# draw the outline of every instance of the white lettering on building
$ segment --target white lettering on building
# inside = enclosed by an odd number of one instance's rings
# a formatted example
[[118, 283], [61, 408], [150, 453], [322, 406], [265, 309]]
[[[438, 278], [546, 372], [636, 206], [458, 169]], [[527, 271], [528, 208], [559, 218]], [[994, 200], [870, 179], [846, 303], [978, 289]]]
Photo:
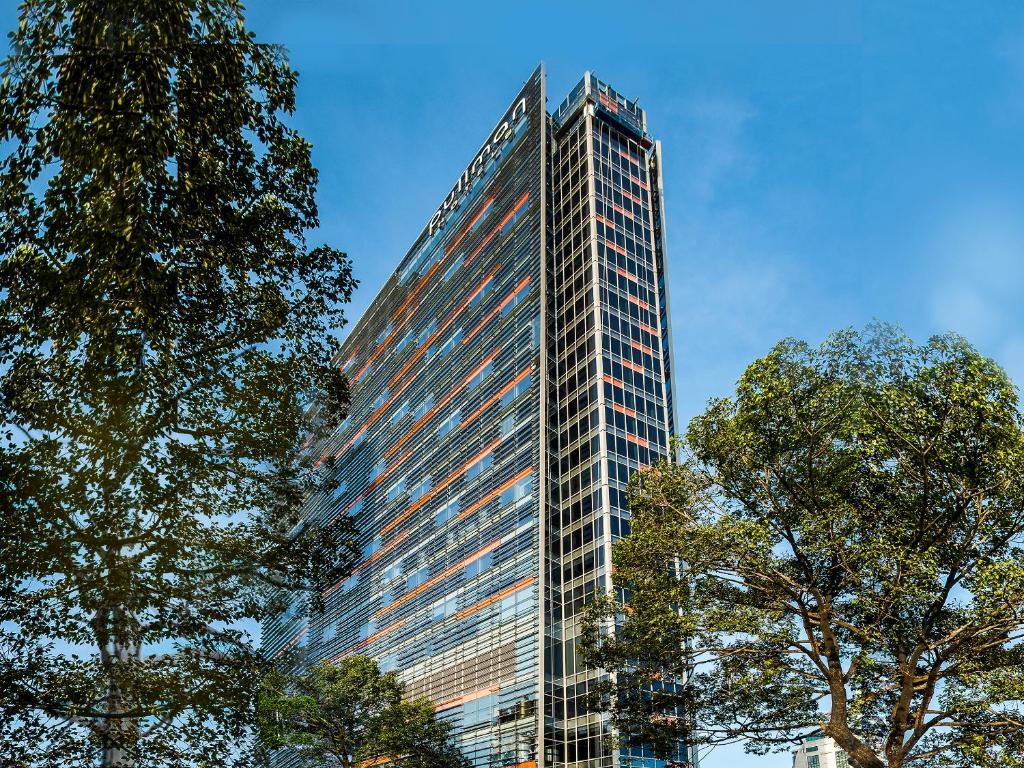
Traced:
[[458, 206], [463, 197], [470, 191], [473, 182], [483, 171], [492, 155], [497, 155], [505, 143], [510, 140], [514, 134], [514, 127], [526, 112], [526, 97], [522, 97], [511, 109], [504, 119], [497, 125], [472, 162], [465, 170], [441, 205], [432, 216], [429, 225], [429, 235], [432, 235], [443, 226], [448, 213]]

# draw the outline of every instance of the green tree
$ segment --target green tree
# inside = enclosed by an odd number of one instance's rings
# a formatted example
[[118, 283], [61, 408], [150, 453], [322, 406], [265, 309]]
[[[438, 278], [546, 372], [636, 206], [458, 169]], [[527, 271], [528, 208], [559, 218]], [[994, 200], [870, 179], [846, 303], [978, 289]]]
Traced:
[[344, 768], [385, 763], [402, 768], [468, 768], [468, 762], [450, 737], [451, 725], [435, 718], [434, 706], [425, 699], [403, 701], [404, 688], [393, 672], [382, 675], [376, 662], [364, 656], [350, 656], [334, 664], [322, 663], [295, 677], [288, 677], [279, 672], [264, 679], [259, 701], [261, 734], [266, 747], [271, 750], [290, 748], [302, 757], [305, 765]]
[[[347, 402], [347, 385], [331, 359], [354, 282], [346, 255], [328, 247], [308, 247], [305, 235], [318, 225], [310, 145], [285, 123], [294, 108], [296, 78], [279, 47], [258, 44], [244, 25], [241, 4], [228, 0], [25, 0], [0, 77], [0, 464], [0, 747], [6, 766], [174, 766], [231, 764], [254, 727], [260, 663], [248, 627], [278, 607], [263, 600], [268, 591], [310, 588], [347, 570], [354, 556], [350, 523], [301, 524], [299, 506], [318, 480], [297, 456], [304, 434], [336, 423]], [[321, 420], [305, 414], [315, 400]]]
[[615, 579], [620, 592], [592, 606], [587, 639], [589, 660], [618, 674], [600, 693], [626, 738], [654, 744], [663, 755], [677, 738], [702, 746], [744, 738], [750, 751], [764, 753], [819, 729], [836, 740], [858, 767], [1021, 766], [1024, 749], [1024, 431], [1015, 388], [1000, 367], [955, 335], [939, 336], [918, 347], [891, 327], [836, 333], [816, 349], [797, 341], [784, 341], [746, 370], [733, 398], [714, 401], [689, 426], [681, 462], [660, 464], [635, 476], [630, 488], [633, 532], [614, 547]]

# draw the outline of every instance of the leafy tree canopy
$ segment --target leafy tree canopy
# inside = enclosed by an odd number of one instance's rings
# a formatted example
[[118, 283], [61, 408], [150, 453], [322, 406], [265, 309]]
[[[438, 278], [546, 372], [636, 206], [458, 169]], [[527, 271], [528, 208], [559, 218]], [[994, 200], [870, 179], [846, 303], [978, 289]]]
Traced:
[[[308, 246], [306, 233], [319, 225], [309, 144], [285, 122], [294, 109], [296, 77], [280, 48], [256, 43], [235, 0], [25, 0], [0, 77], [0, 509], [0, 749], [8, 765], [174, 766], [228, 764], [254, 725], [259, 660], [245, 626], [276, 607], [264, 601], [266, 587], [307, 588], [345, 571], [354, 556], [349, 523], [300, 525], [299, 508], [314, 479], [295, 458], [305, 431], [336, 422], [348, 399], [345, 381], [331, 360], [354, 283], [348, 258], [334, 248]], [[322, 421], [310, 423], [305, 410], [316, 401]]]
[[[682, 459], [638, 473], [631, 486], [632, 533], [616, 545], [614, 556], [618, 600], [608, 599], [591, 608], [587, 642], [591, 662], [618, 673], [617, 684], [604, 684], [603, 703], [629, 738], [654, 744], [663, 755], [679, 737], [699, 746], [746, 738], [750, 750], [763, 753], [819, 730], [834, 738], [858, 767], [1021, 766], [1024, 749], [1024, 437], [1016, 390], [1001, 368], [956, 335], [939, 336], [918, 347], [894, 329], [877, 325], [864, 332], [837, 332], [816, 349], [800, 341], [785, 340], [744, 372], [733, 398], [718, 400], [690, 423]], [[617, 618], [615, 637], [603, 636], [612, 617]]]
[[425, 699], [403, 701], [404, 687], [393, 673], [382, 674], [376, 662], [364, 656], [350, 656], [335, 664], [321, 663], [295, 678], [279, 673], [265, 678], [260, 697], [260, 723], [264, 744], [270, 749], [293, 748], [306, 765], [351, 768], [361, 765], [386, 764], [403, 768], [468, 768], [468, 762], [450, 738], [450, 724], [435, 718], [434, 706]]

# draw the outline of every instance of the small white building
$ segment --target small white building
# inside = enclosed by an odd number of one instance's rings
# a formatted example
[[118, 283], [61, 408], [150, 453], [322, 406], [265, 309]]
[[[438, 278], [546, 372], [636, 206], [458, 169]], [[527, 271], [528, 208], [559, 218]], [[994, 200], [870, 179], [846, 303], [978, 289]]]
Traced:
[[848, 756], [831, 738], [824, 735], [815, 735], [806, 739], [794, 753], [793, 768], [849, 768]]

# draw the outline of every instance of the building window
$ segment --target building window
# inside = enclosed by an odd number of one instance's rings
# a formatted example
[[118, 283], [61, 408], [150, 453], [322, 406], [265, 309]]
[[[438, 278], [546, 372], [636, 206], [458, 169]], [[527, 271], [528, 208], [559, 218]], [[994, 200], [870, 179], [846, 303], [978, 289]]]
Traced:
[[428, 577], [429, 569], [427, 565], [423, 565], [407, 577], [406, 584], [406, 589], [410, 590], [421, 585], [427, 581]]
[[390, 335], [394, 329], [394, 324], [395, 323], [391, 322], [384, 328], [377, 338], [376, 342], [376, 346], [383, 344]]
[[342, 593], [346, 593], [352, 590], [357, 584], [359, 580], [359, 573], [349, 576], [343, 583], [341, 589]]
[[469, 466], [466, 472], [466, 476], [467, 480], [472, 480], [488, 469], [493, 465], [493, 453], [489, 453], [482, 457]]
[[439, 436], [443, 437], [457, 427], [461, 421], [461, 414], [460, 410], [456, 410], [438, 426], [438, 432]]
[[459, 497], [455, 497], [446, 503], [436, 514], [435, 523], [438, 525], [442, 525], [454, 517], [459, 513], [461, 506], [461, 502]]
[[500, 494], [500, 505], [503, 506], [513, 503], [527, 496], [532, 492], [533, 481], [530, 476], [519, 481], [509, 488], [504, 491]]
[[432, 487], [432, 478], [428, 476], [411, 488], [410, 492], [410, 501], [414, 502], [418, 500], [428, 493]]
[[492, 565], [492, 553], [488, 552], [465, 566], [464, 573], [466, 579], [470, 579], [487, 570]]
[[503, 306], [500, 312], [500, 316], [504, 317], [514, 310], [530, 291], [531, 286], [527, 284], [514, 294], [511, 300]]
[[397, 344], [394, 349], [394, 352], [397, 353], [401, 352], [414, 338], [414, 333], [409, 330]]
[[352, 505], [348, 511], [347, 514], [348, 517], [354, 517], [358, 515], [362, 510], [364, 502], [363, 498], [358, 498]]
[[364, 559], [369, 557], [379, 549], [381, 544], [381, 536], [376, 536], [363, 548], [362, 555]]
[[373, 402], [371, 406], [371, 410], [375, 411], [379, 409], [387, 401], [388, 397], [388, 390], [386, 387], [377, 397]]
[[391, 423], [394, 425], [407, 415], [410, 410], [410, 403], [407, 399], [391, 416]]
[[388, 503], [392, 502], [400, 496], [406, 489], [406, 477], [404, 476], [391, 486], [388, 489], [386, 498]]
[[493, 371], [493, 361], [488, 361], [470, 380], [467, 385], [467, 392], [471, 391], [486, 379]]
[[449, 280], [462, 265], [463, 261], [463, 257], [460, 255], [449, 267], [446, 271], [443, 276], [443, 280], [445, 281]]
[[417, 407], [414, 413], [414, 417], [417, 421], [425, 416], [430, 410], [433, 407], [434, 401], [433, 395], [428, 395]]
[[434, 603], [431, 607], [431, 621], [440, 621], [456, 613], [458, 600], [455, 595], [449, 595]]
[[493, 286], [493, 278], [489, 278], [478, 290], [470, 301], [470, 308], [478, 306], [489, 293]]
[[419, 346], [423, 346], [426, 342], [434, 333], [437, 327], [437, 323], [435, 319], [422, 331], [418, 339], [417, 344]]
[[440, 350], [440, 356], [443, 357], [447, 355], [455, 349], [461, 342], [463, 335], [462, 329], [460, 328], [447, 340]]
[[359, 641], [365, 641], [370, 636], [376, 632], [377, 626], [377, 620], [372, 619], [360, 627], [359, 634]]
[[332, 622], [324, 627], [321, 631], [320, 639], [322, 643], [326, 643], [332, 640], [336, 636], [338, 627], [336, 622]]
[[499, 406], [503, 408], [528, 390], [530, 386], [532, 376], [528, 374], [501, 397]]

